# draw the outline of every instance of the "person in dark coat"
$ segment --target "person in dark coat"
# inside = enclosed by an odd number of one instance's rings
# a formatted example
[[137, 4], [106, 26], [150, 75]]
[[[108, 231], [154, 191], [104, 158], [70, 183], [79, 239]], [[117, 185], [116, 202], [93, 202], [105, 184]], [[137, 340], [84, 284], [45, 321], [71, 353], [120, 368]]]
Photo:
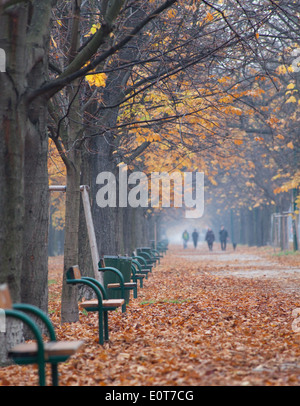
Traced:
[[227, 230], [225, 229], [223, 225], [222, 225], [220, 230], [219, 233], [221, 245], [221, 249], [225, 251], [226, 250], [226, 246], [227, 242], [228, 234]]
[[213, 229], [208, 228], [205, 238], [205, 239], [207, 242], [209, 250], [212, 251], [213, 247], [213, 243], [215, 239], [215, 236], [212, 230]]
[[198, 239], [199, 235], [197, 231], [196, 230], [195, 228], [192, 234], [192, 237], [194, 245], [194, 248], [198, 247], [197, 246]]

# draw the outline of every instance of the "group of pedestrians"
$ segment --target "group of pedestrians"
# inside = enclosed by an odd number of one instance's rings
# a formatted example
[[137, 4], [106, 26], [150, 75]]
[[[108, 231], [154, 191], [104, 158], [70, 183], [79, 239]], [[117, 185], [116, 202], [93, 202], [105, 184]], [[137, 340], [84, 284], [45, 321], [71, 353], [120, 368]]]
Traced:
[[[222, 225], [219, 232], [220, 241], [221, 245], [221, 248], [224, 252], [226, 249], [227, 241], [228, 237], [228, 233], [224, 226]], [[208, 229], [205, 236], [205, 241], [207, 242], [209, 250], [212, 251], [213, 249], [213, 245], [215, 240], [215, 236], [213, 231], [210, 227]], [[185, 230], [182, 235], [183, 243], [183, 247], [186, 248], [190, 237], [188, 232], [189, 231]], [[197, 246], [198, 241], [199, 237], [199, 234], [195, 228], [192, 234], [192, 238], [194, 247], [195, 249]]]
[[[184, 248], [187, 248], [187, 244], [189, 240], [189, 234], [186, 229], [182, 234], [183, 244]], [[192, 234], [193, 243], [195, 248], [197, 247], [197, 246], [199, 235], [195, 228]]]

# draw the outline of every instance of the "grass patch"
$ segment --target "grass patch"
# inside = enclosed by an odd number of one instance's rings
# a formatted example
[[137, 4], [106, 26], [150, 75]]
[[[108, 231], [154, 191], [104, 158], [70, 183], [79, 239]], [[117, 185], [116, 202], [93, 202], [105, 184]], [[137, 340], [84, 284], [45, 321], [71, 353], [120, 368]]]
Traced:
[[139, 304], [144, 305], [154, 304], [157, 302], [155, 300], [151, 300], [149, 301], [143, 301]]
[[291, 256], [289, 255], [295, 256], [300, 255], [300, 252], [298, 251], [284, 250], [286, 251], [280, 251], [272, 254], [272, 256], [278, 257], [287, 256]]
[[191, 301], [191, 299], [162, 299], [164, 300], [156, 301], [154, 300], [144, 301], [139, 304], [143, 305], [158, 304], [164, 303], [179, 304], [185, 303]]

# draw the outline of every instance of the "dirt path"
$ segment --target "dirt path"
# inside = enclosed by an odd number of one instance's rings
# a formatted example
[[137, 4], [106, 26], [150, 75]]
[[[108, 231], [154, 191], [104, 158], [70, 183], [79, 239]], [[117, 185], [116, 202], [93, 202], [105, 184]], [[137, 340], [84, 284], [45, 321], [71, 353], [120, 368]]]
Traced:
[[[237, 251], [220, 251], [208, 252], [204, 245], [195, 250], [191, 248], [171, 247], [167, 254], [144, 283], [144, 289], [139, 289], [138, 298], [130, 300], [126, 313], [112, 312], [109, 316], [110, 341], [103, 346], [98, 345], [97, 318], [95, 314], [80, 314], [80, 320], [76, 323], [60, 325], [60, 304], [62, 257], [51, 258], [49, 264], [49, 311], [59, 339], [83, 339], [86, 343], [83, 349], [66, 363], [60, 365], [60, 385], [65, 386], [168, 386], [225, 386], [229, 385], [244, 386], [300, 386], [300, 332], [295, 331], [293, 311], [300, 308], [299, 273], [300, 265], [299, 256], [273, 257], [270, 250], [238, 247]], [[36, 369], [31, 366], [13, 366], [0, 369], [0, 385], [37, 385]]]
[[203, 245], [194, 250], [190, 249], [186, 252], [181, 253], [180, 255], [190, 261], [194, 261], [205, 266], [206, 271], [211, 273], [212, 275], [241, 277], [246, 278], [258, 278], [267, 279], [275, 283], [280, 284], [282, 290], [286, 290], [298, 294], [300, 293], [300, 255], [294, 256], [285, 256], [279, 257], [274, 254], [274, 250], [270, 248], [266, 248], [259, 250], [255, 248], [239, 247], [234, 251], [229, 247], [225, 252], [217, 249], [212, 252], [208, 252], [207, 247]]

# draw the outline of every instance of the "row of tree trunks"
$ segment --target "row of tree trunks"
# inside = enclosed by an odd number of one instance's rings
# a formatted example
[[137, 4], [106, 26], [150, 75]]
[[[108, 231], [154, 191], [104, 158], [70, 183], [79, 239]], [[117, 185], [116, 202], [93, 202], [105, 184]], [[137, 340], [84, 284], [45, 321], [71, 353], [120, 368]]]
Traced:
[[[252, 209], [247, 208], [243, 208], [236, 210], [233, 209], [225, 212], [222, 217], [222, 221], [217, 217], [213, 226], [217, 230], [221, 223], [224, 224], [228, 231], [230, 243], [243, 244], [241, 245], [256, 246], [275, 245], [279, 247], [283, 250], [288, 248], [287, 231], [287, 215], [283, 215], [279, 213], [287, 211], [289, 202], [287, 197], [279, 202], [281, 206], [267, 205], [260, 206]], [[277, 212], [277, 216], [275, 220], [274, 219], [276, 215]]]

